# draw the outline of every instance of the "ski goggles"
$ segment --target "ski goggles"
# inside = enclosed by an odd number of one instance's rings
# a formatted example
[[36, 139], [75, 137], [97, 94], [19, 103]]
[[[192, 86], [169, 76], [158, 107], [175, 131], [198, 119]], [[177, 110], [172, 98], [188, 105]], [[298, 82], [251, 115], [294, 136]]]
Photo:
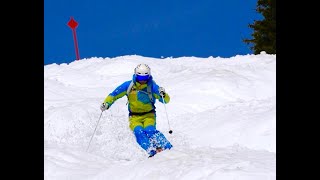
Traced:
[[145, 76], [140, 75], [136, 75], [136, 81], [148, 81], [150, 77], [150, 75], [143, 75]]

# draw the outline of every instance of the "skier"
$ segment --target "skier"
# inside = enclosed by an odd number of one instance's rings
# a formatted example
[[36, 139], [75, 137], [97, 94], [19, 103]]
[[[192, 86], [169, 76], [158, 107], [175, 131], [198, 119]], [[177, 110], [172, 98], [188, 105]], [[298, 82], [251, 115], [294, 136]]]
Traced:
[[135, 136], [137, 143], [148, 153], [150, 158], [155, 155], [155, 154], [164, 150], [173, 148], [171, 144], [161, 132], [156, 129], [156, 113], [155, 100], [158, 99], [162, 103], [169, 103], [171, 97], [166, 93], [164, 88], [158, 86], [151, 75], [151, 70], [147, 64], [139, 64], [134, 70], [132, 80], [127, 81], [118, 86], [114, 91], [107, 96], [101, 105], [100, 109], [103, 111], [108, 110], [116, 100], [126, 95], [128, 99], [129, 123], [129, 127], [133, 132]]

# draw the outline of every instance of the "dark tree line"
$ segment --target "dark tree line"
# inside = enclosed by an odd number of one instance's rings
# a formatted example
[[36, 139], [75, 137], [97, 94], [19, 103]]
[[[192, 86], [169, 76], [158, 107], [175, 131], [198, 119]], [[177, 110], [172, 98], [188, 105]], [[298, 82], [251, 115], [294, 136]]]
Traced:
[[254, 51], [254, 54], [258, 54], [262, 51], [264, 51], [268, 54], [276, 54], [276, 0], [258, 0], [257, 2], [257, 6], [256, 11], [261, 14], [264, 18], [261, 20], [255, 20], [253, 24], [249, 24], [249, 28], [251, 28], [255, 31], [250, 35], [252, 35], [252, 39], [246, 39], [242, 40], [247, 44], [251, 44], [250, 49]]

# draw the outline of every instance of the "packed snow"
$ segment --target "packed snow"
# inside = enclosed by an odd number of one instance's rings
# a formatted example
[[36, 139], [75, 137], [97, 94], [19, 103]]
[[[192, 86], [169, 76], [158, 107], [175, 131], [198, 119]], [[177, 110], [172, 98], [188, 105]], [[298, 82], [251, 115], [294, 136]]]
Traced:
[[[94, 57], [80, 60], [70, 63], [44, 65], [44, 180], [142, 180], [146, 179], [161, 180], [276, 180], [276, 55], [262, 53], [257, 55], [239, 55], [229, 58], [215, 57], [201, 58], [197, 57], [161, 58], [154, 58], [135, 55], [122, 56], [111, 58]], [[127, 104], [126, 96], [116, 101], [110, 109], [101, 113], [100, 106], [106, 96], [125, 81], [131, 80], [134, 69], [139, 63], [147, 63], [150, 67], [153, 78], [159, 86], [163, 86], [172, 99], [167, 105], [156, 101], [157, 121], [157, 129], [162, 132], [172, 144], [174, 148], [159, 153], [150, 159], [146, 153], [137, 143], [133, 134], [129, 128]], [[169, 129], [174, 132], [169, 135]]]

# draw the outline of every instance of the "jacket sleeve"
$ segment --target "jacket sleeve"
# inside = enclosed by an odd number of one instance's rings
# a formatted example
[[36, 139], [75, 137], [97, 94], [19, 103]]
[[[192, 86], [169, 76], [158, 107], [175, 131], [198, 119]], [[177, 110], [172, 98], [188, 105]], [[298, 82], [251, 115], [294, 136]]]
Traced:
[[127, 89], [129, 86], [131, 81], [127, 81], [117, 87], [113, 92], [112, 92], [105, 98], [104, 103], [108, 103], [109, 107], [118, 99], [126, 95], [127, 91]]
[[[163, 99], [160, 95], [159, 92], [159, 86], [155, 83], [157, 82], [153, 81], [152, 91], [155, 98], [159, 100], [159, 102], [163, 103], [164, 103], [165, 102], [165, 104], [169, 103], [170, 101], [170, 97], [168, 93], [166, 92], [164, 97]], [[164, 102], [163, 101], [164, 98], [164, 100]]]

